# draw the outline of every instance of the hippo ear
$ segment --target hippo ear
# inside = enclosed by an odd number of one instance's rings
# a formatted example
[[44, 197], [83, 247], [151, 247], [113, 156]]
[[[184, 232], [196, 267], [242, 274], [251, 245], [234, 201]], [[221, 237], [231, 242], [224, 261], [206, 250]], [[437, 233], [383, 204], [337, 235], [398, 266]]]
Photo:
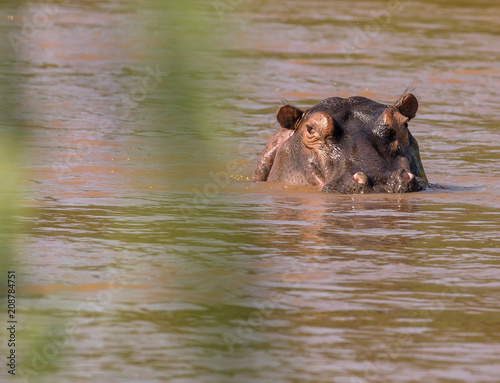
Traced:
[[418, 101], [416, 97], [411, 93], [407, 93], [402, 96], [400, 100], [395, 104], [396, 109], [403, 115], [411, 120], [415, 117], [418, 109]]
[[302, 117], [303, 111], [291, 105], [284, 105], [279, 108], [277, 115], [277, 119], [280, 125], [284, 128], [293, 130], [297, 121]]

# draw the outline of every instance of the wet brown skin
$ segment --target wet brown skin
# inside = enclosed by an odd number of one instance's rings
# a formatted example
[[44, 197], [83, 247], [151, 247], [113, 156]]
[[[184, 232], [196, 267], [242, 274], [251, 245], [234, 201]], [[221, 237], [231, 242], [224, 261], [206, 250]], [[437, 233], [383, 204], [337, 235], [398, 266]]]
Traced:
[[277, 119], [281, 127], [269, 141], [259, 160], [252, 181], [270, 181], [301, 185], [310, 185], [325, 192], [356, 193], [382, 192], [403, 193], [423, 190], [427, 185], [427, 178], [420, 159], [418, 144], [408, 129], [408, 122], [415, 117], [418, 107], [418, 101], [412, 93], [406, 93], [393, 106], [381, 104], [363, 97], [340, 98], [336, 97], [327, 98], [311, 108], [303, 111], [291, 105], [282, 105], [277, 114]]

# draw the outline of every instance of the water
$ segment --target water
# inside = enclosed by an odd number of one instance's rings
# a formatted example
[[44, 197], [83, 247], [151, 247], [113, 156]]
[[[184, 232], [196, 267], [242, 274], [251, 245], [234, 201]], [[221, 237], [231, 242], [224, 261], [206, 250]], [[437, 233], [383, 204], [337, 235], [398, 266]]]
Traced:
[[[498, 36], [499, 5], [492, 2], [420, 1], [393, 3], [381, 1], [273, 1], [207, 3], [212, 41], [195, 51], [172, 38], [168, 15], [159, 2], [68, 2], [28, 41], [23, 43], [13, 62], [3, 61], [0, 71], [17, 85], [22, 126], [26, 130], [16, 258], [12, 261], [22, 281], [19, 302], [20, 374], [35, 382], [454, 382], [498, 382], [500, 353], [500, 287], [498, 250], [500, 207], [499, 159], [500, 43]], [[273, 116], [282, 98], [306, 108], [329, 96], [363, 95], [380, 102], [394, 103], [407, 86], [414, 86], [421, 108], [410, 129], [419, 142], [429, 181], [447, 187], [406, 195], [328, 195], [303, 187], [248, 182], [261, 150], [277, 127]], [[3, 4], [2, 31], [20, 31], [23, 18], [39, 13], [37, 3], [26, 2], [16, 10]], [[203, 90], [191, 107], [201, 109], [201, 118], [174, 105], [183, 95], [182, 81]], [[191, 79], [178, 79], [182, 69], [168, 66], [180, 57], [193, 67]], [[12, 48], [5, 44], [4, 53], [12, 54]], [[140, 89], [145, 77], [150, 87]], [[13, 100], [3, 93], [4, 104]], [[131, 105], [128, 96], [141, 101]], [[148, 66], [157, 76], [148, 77]]]

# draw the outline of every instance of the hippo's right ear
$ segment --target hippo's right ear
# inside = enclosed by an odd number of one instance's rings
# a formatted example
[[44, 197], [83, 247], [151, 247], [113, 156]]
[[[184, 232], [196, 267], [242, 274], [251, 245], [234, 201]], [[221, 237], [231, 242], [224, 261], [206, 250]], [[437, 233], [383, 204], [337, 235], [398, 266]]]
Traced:
[[417, 98], [411, 93], [406, 93], [399, 99], [395, 105], [396, 109], [404, 116], [408, 118], [409, 120], [413, 119], [416, 115], [419, 106]]
[[283, 128], [289, 129], [293, 130], [298, 120], [299, 121], [303, 114], [303, 111], [299, 109], [292, 105], [284, 105], [279, 108], [276, 116], [279, 123]]

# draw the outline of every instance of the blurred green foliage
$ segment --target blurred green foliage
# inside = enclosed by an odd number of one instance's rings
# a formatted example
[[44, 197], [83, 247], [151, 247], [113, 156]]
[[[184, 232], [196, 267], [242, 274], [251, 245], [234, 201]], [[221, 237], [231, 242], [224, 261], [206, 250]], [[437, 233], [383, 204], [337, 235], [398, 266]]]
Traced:
[[223, 60], [217, 47], [220, 43], [215, 36], [216, 19], [210, 3], [201, 4], [194, 0], [172, 0], [158, 3], [163, 19], [159, 26], [161, 29], [158, 34], [154, 34], [152, 47], [161, 58], [162, 64], [167, 70], [168, 74], [162, 84], [162, 95], [168, 115], [168, 121], [173, 124], [166, 124], [164, 129], [170, 133], [180, 132], [180, 128], [185, 134], [181, 137], [172, 133], [172, 137], [183, 139], [187, 137], [192, 137], [206, 141], [198, 149], [206, 153], [215, 126], [220, 123], [221, 113], [214, 106], [218, 100], [228, 97], [229, 89], [217, 89], [211, 76], [224, 71]]
[[[0, 87], [0, 95], [1, 99], [0, 106], [0, 273], [3, 283], [6, 284], [6, 270], [12, 267], [11, 262], [13, 254], [13, 241], [15, 234], [15, 225], [14, 218], [17, 197], [20, 190], [20, 160], [22, 156], [21, 149], [23, 130], [16, 121], [16, 106], [19, 105], [18, 98], [18, 80], [15, 75], [16, 69], [16, 58], [7, 38], [1, 38], [0, 43]], [[7, 36], [10, 29], [9, 17], [15, 9], [16, 3], [4, 0], [0, 2], [2, 20], [0, 24], [0, 32], [1, 36]], [[1, 295], [5, 295], [5, 290], [1, 289]], [[6, 303], [2, 301], [2, 307]]]

